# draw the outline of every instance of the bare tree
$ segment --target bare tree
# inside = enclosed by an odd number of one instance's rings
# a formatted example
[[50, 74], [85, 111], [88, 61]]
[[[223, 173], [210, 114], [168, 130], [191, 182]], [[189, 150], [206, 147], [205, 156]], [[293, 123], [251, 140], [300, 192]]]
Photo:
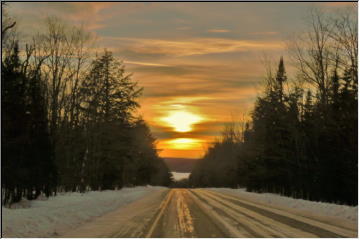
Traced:
[[15, 21], [9, 17], [6, 10], [5, 11], [6, 4], [5, 2], [1, 2], [1, 9], [3, 17], [2, 18], [2, 31], [1, 29], [2, 42], [5, 38], [6, 40], [6, 33], [10, 30], [14, 28], [16, 24], [16, 21]]
[[322, 103], [326, 104], [331, 77], [331, 66], [334, 54], [333, 41], [330, 34], [332, 26], [322, 11], [316, 9], [312, 9], [309, 20], [309, 30], [306, 32], [293, 37], [288, 43], [289, 48], [292, 59], [295, 61], [295, 65], [299, 72], [300, 77], [307, 82], [314, 85], [318, 88], [321, 100]]
[[46, 31], [37, 35], [34, 39], [33, 43], [35, 47], [35, 61], [41, 61], [45, 56], [43, 73], [48, 80], [47, 84], [48, 90], [50, 129], [53, 135], [56, 136], [56, 130], [62, 120], [66, 119], [71, 121], [71, 123], [77, 122], [78, 112], [75, 106], [79, 105], [78, 100], [78, 92], [81, 79], [88, 63], [89, 53], [88, 49], [91, 43], [92, 38], [90, 34], [85, 31], [82, 27], [69, 27], [65, 22], [57, 18], [53, 17], [46, 20]]
[[[83, 149], [75, 142], [81, 142], [81, 133], [80, 129], [82, 124], [80, 105], [82, 100], [80, 87], [86, 75], [90, 61], [91, 49], [94, 42], [93, 36], [82, 27], [68, 25], [65, 21], [55, 17], [48, 17], [45, 23], [45, 31], [37, 34], [33, 39], [32, 46], [28, 47], [29, 51], [33, 52], [32, 65], [35, 66], [42, 62], [41, 72], [46, 91], [49, 125], [52, 142], [55, 147], [56, 160], [59, 170], [60, 178], [65, 189], [70, 190], [75, 190], [75, 183], [80, 179], [74, 179], [74, 171], [81, 171], [84, 156]], [[74, 166], [72, 171], [69, 166]]]
[[301, 79], [313, 85], [318, 89], [322, 103], [327, 103], [328, 93], [331, 83], [331, 78], [334, 71], [342, 72], [351, 69], [355, 79], [357, 78], [358, 44], [357, 19], [356, 9], [349, 8], [339, 12], [335, 15], [327, 15], [318, 9], [312, 9], [309, 19], [309, 27], [307, 31], [293, 37], [288, 43], [290, 54], [298, 71]]
[[2, 55], [2, 59], [3, 59], [7, 58], [5, 57], [11, 55], [12, 50], [18, 42], [19, 37], [18, 39], [17, 26], [16, 21], [8, 14], [7, 7], [8, 7], [6, 3], [2, 2], [1, 1], [2, 22], [1, 29], [2, 27], [1, 34], [1, 39]]
[[357, 11], [357, 7], [351, 8], [351, 7], [337, 13], [338, 14], [330, 19], [333, 26], [329, 32], [330, 36], [337, 45], [338, 55], [336, 59], [338, 65], [343, 71], [346, 69], [352, 69], [355, 78], [357, 78], [358, 54], [358, 34]]

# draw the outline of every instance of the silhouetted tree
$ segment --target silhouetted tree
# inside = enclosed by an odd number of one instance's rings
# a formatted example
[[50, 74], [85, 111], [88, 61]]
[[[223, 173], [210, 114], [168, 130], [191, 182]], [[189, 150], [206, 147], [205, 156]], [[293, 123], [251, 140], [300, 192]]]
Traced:
[[2, 187], [5, 191], [3, 201], [3, 203], [10, 203], [18, 201], [24, 196], [31, 200], [43, 193], [47, 196], [53, 194], [56, 190], [56, 169], [54, 163], [54, 156], [53, 147], [50, 140], [47, 122], [47, 113], [44, 90], [39, 71], [40, 67], [24, 72], [24, 66], [19, 57], [19, 50], [17, 42], [10, 55], [5, 58], [2, 62], [2, 119], [3, 125], [2, 132], [2, 136], [4, 143], [2, 149], [2, 174], [3, 176]]
[[[25, 44], [24, 53], [20, 59], [19, 43], [13, 38], [7, 38], [3, 48], [2, 69], [2, 135], [4, 143], [2, 149], [3, 203], [11, 203], [19, 201], [23, 196], [33, 200], [41, 194], [48, 196], [59, 191], [79, 191], [121, 188], [124, 185], [168, 185], [172, 182], [169, 170], [156, 151], [155, 140], [145, 122], [134, 117], [134, 110], [140, 106], [137, 101], [142, 89], [131, 79], [131, 75], [126, 75], [124, 65], [120, 62], [108, 51], [89, 62], [91, 35], [82, 28], [73, 27], [56, 18], [48, 18], [46, 22], [46, 31], [35, 36], [31, 44]], [[10, 21], [3, 21], [4, 31], [12, 31], [12, 25], [7, 26]]]

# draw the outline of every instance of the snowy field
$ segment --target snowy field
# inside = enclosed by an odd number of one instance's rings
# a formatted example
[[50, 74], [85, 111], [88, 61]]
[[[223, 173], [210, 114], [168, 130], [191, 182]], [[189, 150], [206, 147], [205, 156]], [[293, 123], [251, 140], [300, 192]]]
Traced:
[[171, 172], [175, 181], [179, 181], [180, 180], [189, 178], [190, 173], [183, 173], [175, 172]]
[[84, 223], [115, 209], [139, 199], [149, 193], [163, 189], [163, 187], [153, 187], [149, 186], [145, 187], [125, 188], [118, 191], [92, 191], [84, 194], [78, 193], [60, 193], [58, 196], [47, 199], [30, 201], [23, 201], [13, 207], [20, 207], [11, 209], [2, 207], [2, 237], [55, 237], [71, 229], [75, 228]]
[[305, 211], [313, 214], [331, 217], [335, 217], [354, 222], [357, 222], [358, 216], [358, 207], [342, 205], [333, 204], [329, 203], [317, 202], [299, 199], [295, 199], [274, 194], [268, 193], [256, 193], [248, 192], [244, 189], [213, 188], [209, 188], [214, 191], [232, 194], [251, 201], [287, 208], [293, 209], [294, 210]]

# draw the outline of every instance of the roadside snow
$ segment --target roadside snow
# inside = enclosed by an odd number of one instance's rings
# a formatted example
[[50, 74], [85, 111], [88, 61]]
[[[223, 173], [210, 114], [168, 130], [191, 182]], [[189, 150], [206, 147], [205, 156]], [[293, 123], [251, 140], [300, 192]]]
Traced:
[[291, 198], [269, 193], [256, 193], [248, 192], [244, 189], [215, 188], [210, 188], [210, 190], [218, 192], [233, 194], [243, 198], [243, 199], [276, 206], [288, 208], [296, 210], [311, 212], [311, 213], [325, 216], [334, 217], [345, 219], [353, 222], [357, 222], [358, 216], [358, 207], [349, 206], [345, 205], [339, 205], [330, 203], [307, 201], [309, 200], [297, 199]]
[[163, 187], [156, 187], [148, 186], [144, 187], [125, 188], [117, 191], [93, 191], [82, 194], [80, 193], [61, 193], [55, 197], [51, 197], [47, 199], [28, 201], [18, 204], [29, 208], [8, 208], [2, 207], [2, 237], [55, 237], [69, 230], [77, 227], [83, 223], [89, 221], [95, 217], [97, 217], [139, 199], [145, 195], [155, 191], [166, 189]]
[[191, 173], [185, 173], [175, 172], [171, 172], [175, 181], [178, 181], [184, 179], [188, 179], [190, 174]]

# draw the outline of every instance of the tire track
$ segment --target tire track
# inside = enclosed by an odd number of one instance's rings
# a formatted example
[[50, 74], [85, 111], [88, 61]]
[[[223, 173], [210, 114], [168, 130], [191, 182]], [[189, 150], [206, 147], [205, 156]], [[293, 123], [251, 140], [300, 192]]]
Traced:
[[222, 227], [226, 229], [230, 233], [233, 238], [237, 238], [242, 237], [246, 238], [255, 237], [259, 238], [264, 237], [264, 234], [259, 233], [258, 229], [253, 229], [253, 227], [246, 222], [240, 222], [239, 219], [243, 219], [243, 216], [239, 215], [233, 214], [228, 209], [218, 205], [213, 201], [209, 200], [202, 195], [192, 190], [191, 192], [195, 198], [199, 199], [198, 200], [197, 204], [205, 206], [208, 208], [208, 211], [213, 211], [213, 213], [216, 217], [215, 219], [222, 224]]
[[[248, 235], [246, 231], [244, 232], [239, 231], [239, 229], [233, 226], [226, 221], [223, 213], [221, 209], [217, 209], [216, 207], [211, 206], [208, 204], [203, 202], [203, 199], [200, 197], [195, 193], [189, 190], [189, 194], [196, 205], [202, 212], [208, 216], [208, 218], [220, 228], [224, 234], [222, 237], [241, 238], [246, 238]], [[233, 221], [233, 218], [229, 220]]]
[[335, 223], [326, 223], [309, 217], [305, 214], [298, 215], [285, 209], [273, 208], [271, 206], [243, 199], [233, 195], [215, 192], [205, 189], [172, 189], [157, 192], [117, 210], [100, 217], [69, 233], [65, 237], [123, 237], [127, 238], [140, 237], [148, 237], [187, 238], [194, 237], [201, 238], [208, 237], [224, 238], [228, 237], [237, 238], [250, 238], [255, 237], [259, 238], [290, 237], [312, 238], [317, 237], [357, 237], [357, 231], [346, 228], [342, 228]]
[[146, 231], [145, 238], [151, 238], [159, 224], [160, 220], [163, 216], [165, 210], [168, 206], [170, 201], [171, 200], [174, 193], [174, 190], [170, 190], [166, 197], [162, 202], [157, 213], [156, 215], [155, 213], [154, 219], [151, 224], [148, 231]]
[[193, 218], [186, 200], [185, 201], [184, 192], [185, 190], [178, 190], [176, 193], [176, 207], [177, 217], [179, 228], [179, 232], [181, 237], [194, 237], [194, 223]]
[[230, 202], [224, 201], [220, 198], [215, 197], [211, 195], [204, 191], [199, 191], [202, 195], [207, 197], [210, 201], [214, 201], [222, 206], [222, 208], [228, 208], [232, 211], [228, 211], [232, 214], [240, 214], [241, 218], [245, 220], [246, 218], [246, 222], [250, 224], [258, 234], [261, 233], [261, 237], [290, 237], [299, 236], [308, 238], [312, 238], [317, 237], [316, 235], [309, 233], [282, 223], [274, 220], [270, 218], [249, 210], [250, 209], [240, 207]]
[[[227, 236], [218, 225], [216, 221], [201, 208], [198, 205], [190, 195], [190, 192], [186, 189], [173, 189], [162, 203], [161, 206], [157, 212], [153, 217], [151, 224], [146, 228], [148, 229], [144, 235], [146, 237], [157, 237], [155, 238], [163, 237], [178, 238], [209, 237], [225, 237]], [[234, 235], [235, 237], [240, 235]]]
[[257, 204], [237, 198], [237, 197], [226, 194], [222, 194], [206, 190], [199, 190], [219, 199], [223, 202], [229, 202], [234, 204], [240, 207], [245, 208], [249, 210], [289, 226], [309, 233], [314, 234], [318, 237], [356, 237], [357, 233], [349, 230], [332, 225], [328, 224], [304, 217], [295, 215], [285, 211], [267, 207], [259, 204]]
[[185, 190], [184, 193], [185, 199], [188, 205], [194, 220], [194, 236], [198, 237], [207, 238], [223, 238], [231, 236], [226, 230], [220, 222], [219, 222], [214, 214], [211, 214], [211, 209], [205, 207], [198, 202], [189, 190]]

